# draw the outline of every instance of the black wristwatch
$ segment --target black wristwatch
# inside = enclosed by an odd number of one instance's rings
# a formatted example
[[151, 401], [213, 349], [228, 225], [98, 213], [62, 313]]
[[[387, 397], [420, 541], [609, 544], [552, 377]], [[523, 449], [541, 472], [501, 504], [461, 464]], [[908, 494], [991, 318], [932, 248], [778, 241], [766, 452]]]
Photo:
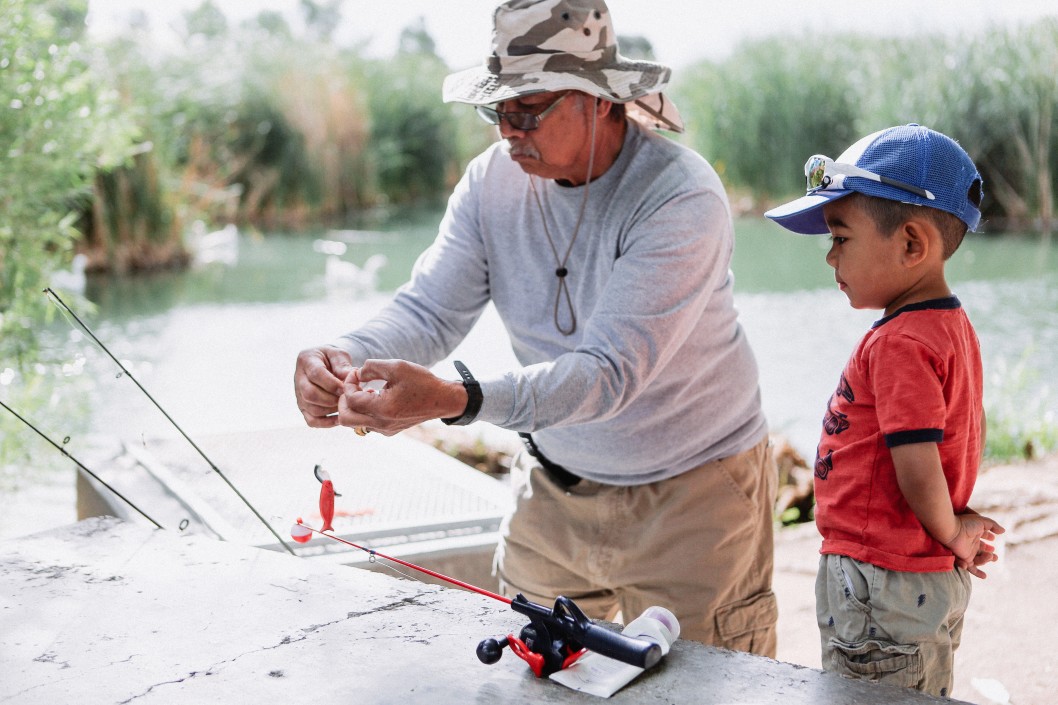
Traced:
[[480, 385], [463, 363], [457, 360], [454, 365], [461, 376], [463, 385], [467, 392], [468, 398], [467, 404], [461, 416], [457, 417], [444, 418], [440, 420], [447, 425], [467, 425], [475, 420], [482, 406], [483, 397]]

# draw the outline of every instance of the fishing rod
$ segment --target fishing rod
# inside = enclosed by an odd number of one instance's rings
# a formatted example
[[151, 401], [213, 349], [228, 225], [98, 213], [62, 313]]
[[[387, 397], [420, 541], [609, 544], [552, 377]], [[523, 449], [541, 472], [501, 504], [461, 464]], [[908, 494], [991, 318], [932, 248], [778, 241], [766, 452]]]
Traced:
[[513, 653], [526, 662], [537, 677], [544, 677], [570, 666], [589, 650], [627, 664], [646, 669], [656, 664], [664, 656], [661, 647], [655, 642], [631, 637], [595, 624], [573, 601], [564, 596], [558, 596], [553, 609], [531, 602], [520, 593], [513, 599], [407, 561], [387, 555], [330, 533], [334, 512], [334, 497], [338, 495], [328, 474], [317, 465], [314, 469], [315, 476], [321, 482], [320, 509], [324, 529], [309, 527], [299, 516], [291, 530], [291, 536], [297, 543], [306, 543], [316, 534], [368, 553], [371, 563], [379, 558], [392, 562], [509, 605], [515, 611], [529, 617], [530, 623], [521, 630], [518, 638], [511, 634], [498, 638], [487, 638], [480, 642], [476, 650], [479, 660], [486, 664], [496, 663], [501, 657], [503, 648], [509, 647]]
[[[88, 468], [80, 461], [69, 453], [64, 446], [59, 444], [1, 400], [0, 405], [70, 460], [74, 462], [76, 466], [106, 488], [158, 528], [163, 528], [160, 524], [142, 510], [138, 506]], [[69, 438], [63, 441], [68, 442]]]
[[312, 534], [316, 534], [368, 553], [373, 563], [375, 558], [380, 558], [406, 567], [504, 603], [511, 604], [512, 599], [432, 570], [398, 558], [390, 556], [330, 533], [326, 533], [324, 529], [317, 529], [309, 526], [299, 517], [291, 532], [292, 539], [301, 542]]
[[544, 677], [568, 667], [589, 650], [627, 664], [646, 669], [656, 664], [663, 656], [661, 648], [656, 642], [633, 638], [597, 625], [568, 597], [558, 596], [553, 609], [531, 602], [520, 593], [513, 599], [404, 560], [385, 554], [307, 525], [300, 517], [290, 532], [295, 541], [304, 541], [316, 534], [368, 553], [372, 561], [381, 558], [509, 605], [515, 611], [529, 617], [530, 623], [524, 627], [518, 638], [511, 634], [498, 638], [487, 638], [480, 642], [476, 650], [479, 660], [486, 664], [496, 663], [502, 655], [503, 648], [509, 647], [513, 653], [526, 662], [537, 677]]
[[98, 338], [94, 333], [61, 298], [55, 291], [48, 287], [42, 290], [49, 298], [63, 309], [94, 342], [143, 393], [204, 460], [209, 466], [229, 487], [291, 555], [297, 555], [292, 547], [286, 543], [269, 523], [195, 442], [188, 435], [154, 398]]

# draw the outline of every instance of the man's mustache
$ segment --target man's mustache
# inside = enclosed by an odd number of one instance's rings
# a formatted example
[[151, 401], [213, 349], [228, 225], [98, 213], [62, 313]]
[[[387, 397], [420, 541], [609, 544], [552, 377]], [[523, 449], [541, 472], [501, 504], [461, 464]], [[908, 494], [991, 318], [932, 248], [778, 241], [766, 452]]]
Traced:
[[512, 156], [521, 157], [526, 157], [536, 159], [540, 159], [540, 154], [536, 148], [529, 143], [525, 142], [508, 140], [506, 143], [506, 149]]

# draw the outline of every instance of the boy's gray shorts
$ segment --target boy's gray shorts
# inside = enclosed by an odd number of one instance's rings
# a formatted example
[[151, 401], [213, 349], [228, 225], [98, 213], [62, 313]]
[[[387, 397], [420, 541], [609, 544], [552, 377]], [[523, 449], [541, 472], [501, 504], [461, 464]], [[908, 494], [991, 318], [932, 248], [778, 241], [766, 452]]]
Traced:
[[888, 570], [841, 555], [822, 555], [816, 582], [817, 617], [821, 638], [823, 669], [844, 675], [913, 688], [938, 696], [950, 696], [953, 682], [953, 656], [960, 643], [964, 615], [971, 593], [970, 574], [958, 568], [949, 572], [915, 573]]

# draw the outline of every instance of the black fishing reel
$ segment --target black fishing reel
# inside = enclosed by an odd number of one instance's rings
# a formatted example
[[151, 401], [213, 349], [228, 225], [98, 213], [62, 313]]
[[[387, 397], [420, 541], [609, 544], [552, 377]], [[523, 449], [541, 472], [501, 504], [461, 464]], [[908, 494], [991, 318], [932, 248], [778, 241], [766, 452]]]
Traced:
[[663, 656], [660, 646], [653, 642], [629, 637], [596, 624], [569, 598], [559, 595], [552, 610], [529, 601], [519, 593], [511, 602], [511, 608], [529, 617], [531, 622], [522, 628], [519, 637], [488, 638], [479, 643], [475, 653], [484, 664], [494, 664], [502, 657], [503, 649], [508, 647], [528, 664], [537, 677], [545, 677], [570, 665], [587, 649], [616, 660], [646, 669], [656, 664]]

